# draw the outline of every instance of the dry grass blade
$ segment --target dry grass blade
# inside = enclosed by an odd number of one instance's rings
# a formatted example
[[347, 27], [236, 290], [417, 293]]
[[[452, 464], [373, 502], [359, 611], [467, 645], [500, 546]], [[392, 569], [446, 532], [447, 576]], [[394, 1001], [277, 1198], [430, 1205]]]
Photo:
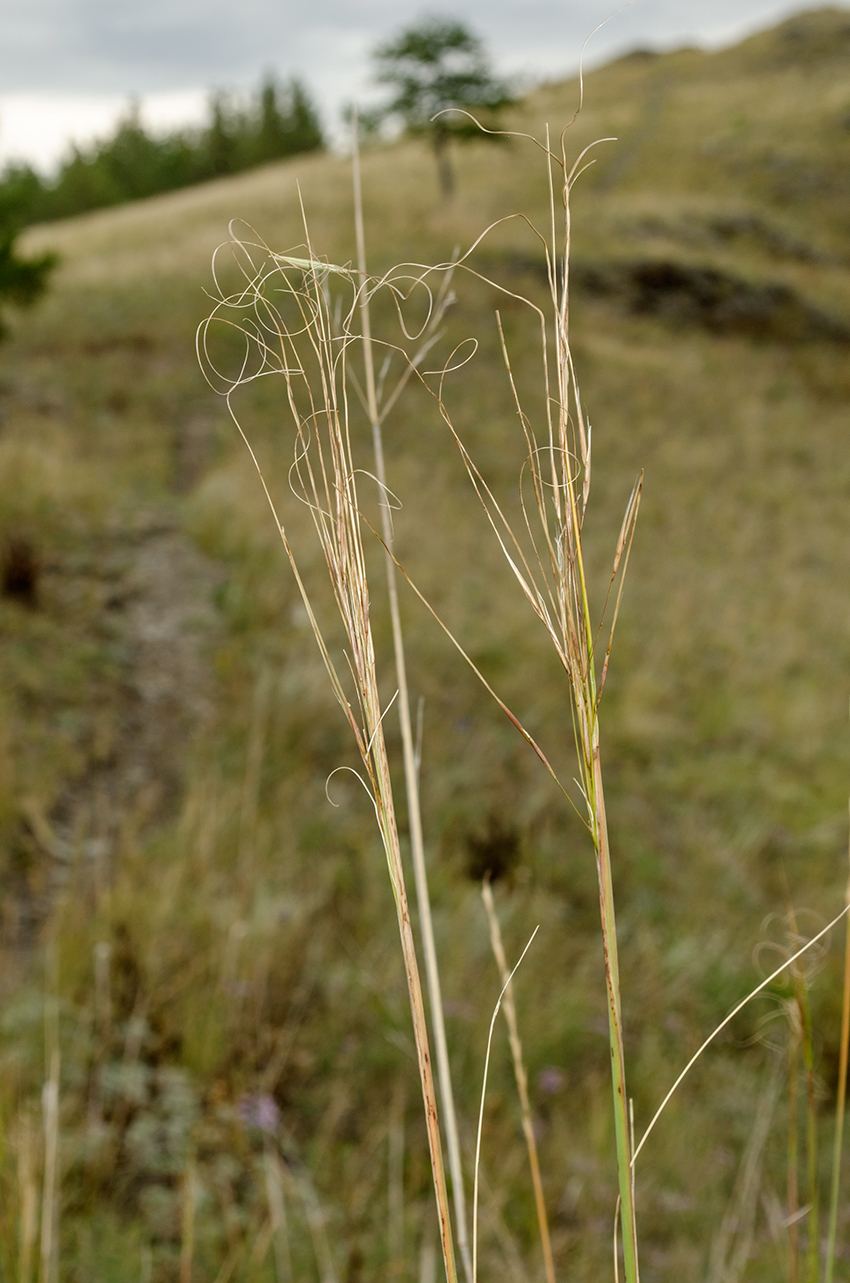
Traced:
[[539, 929], [536, 926], [519, 959], [505, 981], [494, 1008], [489, 1026], [482, 1082], [482, 1087], [477, 1129], [474, 1174], [473, 1201], [473, 1223], [472, 1246], [473, 1282], [477, 1283], [478, 1243], [478, 1213], [480, 1174], [480, 1165], [484, 1111], [494, 1028], [503, 1000], [513, 978], [526, 955]]
[[484, 676], [462, 644], [438, 614], [401, 565], [396, 559], [396, 565], [413, 591], [454, 646], [478, 679], [536, 754], [558, 787], [565, 791], [555, 771], [542, 749], [525, 727], [500, 697]]
[[836, 917], [802, 947], [770, 974], [729, 1012], [722, 1022], [714, 1029], [687, 1063], [665, 1096], [634, 1150], [633, 1163], [636, 1160], [670, 1100], [684, 1079], [714, 1039], [749, 1002], [771, 984], [803, 956], [811, 948], [822, 940], [850, 911], [850, 904], [847, 904]]
[[489, 880], [485, 879], [482, 885], [482, 896], [488, 916], [492, 948], [504, 987], [504, 1009], [516, 1082], [522, 1110], [522, 1125], [528, 1151], [544, 1265], [547, 1283], [555, 1283], [555, 1271], [535, 1134], [528, 1092], [528, 1081], [518, 1029], [513, 992], [498, 919]]

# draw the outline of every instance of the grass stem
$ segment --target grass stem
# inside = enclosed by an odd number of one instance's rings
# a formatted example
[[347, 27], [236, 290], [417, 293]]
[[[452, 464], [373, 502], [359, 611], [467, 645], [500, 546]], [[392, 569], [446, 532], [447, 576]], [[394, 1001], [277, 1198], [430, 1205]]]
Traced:
[[[524, 408], [513, 375], [499, 312], [497, 322], [506, 372], [527, 449], [526, 468], [539, 520], [539, 536], [533, 535], [520, 481], [520, 501], [532, 552], [528, 553], [455, 430], [441, 390], [435, 394], [442, 416], [453, 435], [474, 488], [520, 588], [549, 635], [568, 678], [573, 728], [588, 826], [596, 857], [605, 968], [618, 1170], [626, 1283], [638, 1283], [639, 1278], [618, 960], [611, 863], [599, 749], [599, 703], [620, 602], [617, 593], [600, 679], [597, 683], [597, 631], [593, 628], [581, 533], [591, 486], [591, 431], [585, 419], [575, 375], [569, 337], [570, 196], [572, 184], [581, 169], [585, 152], [568, 168], [562, 132], [559, 156], [551, 149], [548, 129], [545, 143], [539, 143], [549, 162], [551, 238], [535, 232], [545, 250], [551, 307], [551, 319], [529, 299], [524, 300], [539, 320], [546, 438], [540, 441]], [[641, 493], [640, 477], [628, 503], [615, 553], [611, 584], [620, 576], [620, 591], [628, 561]], [[519, 721], [496, 695], [497, 701], [557, 780], [548, 760]], [[563, 235], [558, 241], [555, 212], [562, 200], [564, 212]], [[556, 201], [554, 174], [559, 168], [561, 190]]]
[[385, 563], [398, 694], [398, 713], [402, 742], [409, 834], [437, 1067], [437, 1078], [441, 1102], [455, 1216], [455, 1234], [467, 1283], [472, 1277], [461, 1153], [446, 1034], [439, 968], [435, 940], [425, 857], [419, 781], [419, 765], [411, 713], [404, 640], [400, 614], [395, 561], [393, 557], [393, 531], [388, 496], [380, 411], [378, 401], [374, 365], [365, 242], [359, 145], [356, 113], [352, 113], [354, 210], [358, 265], [361, 283], [359, 298], [365, 372], [366, 406], [371, 425], [376, 476], [378, 481], [382, 536], [385, 547]]
[[625, 1276], [628, 1283], [638, 1283], [639, 1274], [634, 1184], [625, 1073], [625, 1058], [620, 991], [617, 938], [610, 854], [598, 742], [594, 746], [594, 772], [593, 813], [596, 818], [594, 841], [596, 848], [600, 903], [600, 911], [608, 1004], [609, 1039], [614, 1100], [615, 1139], [621, 1209]]

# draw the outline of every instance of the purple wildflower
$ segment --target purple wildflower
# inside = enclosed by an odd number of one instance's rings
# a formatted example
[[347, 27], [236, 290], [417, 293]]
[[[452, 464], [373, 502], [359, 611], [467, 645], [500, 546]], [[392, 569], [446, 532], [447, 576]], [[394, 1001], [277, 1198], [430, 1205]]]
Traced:
[[236, 1115], [245, 1126], [254, 1127], [268, 1134], [272, 1134], [277, 1131], [280, 1119], [280, 1110], [276, 1102], [271, 1094], [262, 1092], [245, 1094], [241, 1096], [236, 1106]]

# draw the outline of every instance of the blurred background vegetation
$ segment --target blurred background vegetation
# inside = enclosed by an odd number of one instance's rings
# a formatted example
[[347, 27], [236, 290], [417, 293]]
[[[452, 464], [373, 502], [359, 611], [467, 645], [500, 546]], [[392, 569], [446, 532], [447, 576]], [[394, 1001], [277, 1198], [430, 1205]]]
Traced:
[[[192, 336], [209, 307], [210, 255], [238, 216], [281, 251], [302, 243], [299, 183], [315, 248], [337, 263], [354, 257], [349, 161], [300, 146], [297, 158], [23, 233], [22, 255], [60, 255], [51, 288], [37, 309], [17, 317], [0, 354], [0, 841], [3, 859], [0, 1054], [0, 1268], [9, 1280], [285, 1280], [334, 1280], [431, 1279], [436, 1241], [424, 1132], [390, 888], [368, 800], [335, 769], [356, 763], [260, 491], [224, 406], [199, 375]], [[647, 483], [602, 713], [631, 1086], [638, 1132], [703, 1037], [790, 943], [839, 911], [846, 883], [849, 667], [847, 394], [850, 389], [850, 17], [832, 9], [808, 13], [723, 52], [635, 53], [591, 73], [569, 151], [610, 136], [574, 198], [573, 335], [578, 373], [594, 433], [593, 578], [601, 598], [623, 509], [640, 467]], [[515, 983], [559, 1274], [577, 1281], [609, 1277], [615, 1182], [595, 870], [587, 834], [414, 598], [403, 600], [413, 698], [424, 700], [422, 778], [427, 846], [463, 1142], [470, 1157], [487, 1026], [499, 986], [479, 894], [489, 870], [510, 954], [542, 927]], [[789, 990], [777, 987], [741, 1016], [694, 1072], [640, 1158], [637, 1183], [645, 1283], [785, 1277]], [[483, 670], [570, 777], [571, 733], [566, 686], [484, 526], [457, 454], [427, 395], [412, 386], [384, 428], [400, 558]], [[370, 267], [445, 260], [495, 219], [520, 210], [546, 227], [547, 175], [533, 146], [467, 144], [453, 202], [440, 199], [426, 140], [405, 138], [368, 149], [362, 161]], [[533, 403], [537, 333], [527, 311], [474, 275], [458, 275], [445, 344], [476, 335], [480, 350], [446, 395], [475, 461], [513, 512], [522, 450], [492, 313], [499, 306], [517, 380]], [[520, 1281], [543, 1276], [508, 1048], [499, 1031], [487, 1102], [482, 1195], [482, 1277]], [[310, 573], [323, 571], [297, 504], [286, 498], [292, 447], [280, 388], [268, 379], [246, 390], [239, 407]], [[836, 1086], [841, 958], [837, 937], [813, 981], [818, 1123], [828, 1141]], [[515, 219], [488, 235], [471, 263], [516, 293], [545, 297], [541, 244]], [[507, 110], [505, 124], [539, 135], [573, 118], [578, 84], [548, 84]], [[130, 119], [112, 141], [71, 162], [109, 205], [121, 147], [154, 146]], [[261, 102], [228, 171], [273, 158], [255, 150]], [[389, 700], [389, 627], [379, 598], [374, 613]], [[390, 307], [374, 323], [395, 339]]]
[[256, 94], [245, 99], [219, 91], [210, 98], [208, 124], [199, 128], [156, 133], [146, 130], [136, 105], [131, 107], [112, 135], [83, 148], [75, 146], [54, 175], [45, 178], [25, 162], [9, 163], [0, 176], [0, 226], [20, 226], [69, 217], [94, 209], [120, 204], [245, 170], [267, 162], [323, 148], [324, 141], [318, 114], [304, 85], [297, 78], [281, 86], [274, 77], [267, 77]]

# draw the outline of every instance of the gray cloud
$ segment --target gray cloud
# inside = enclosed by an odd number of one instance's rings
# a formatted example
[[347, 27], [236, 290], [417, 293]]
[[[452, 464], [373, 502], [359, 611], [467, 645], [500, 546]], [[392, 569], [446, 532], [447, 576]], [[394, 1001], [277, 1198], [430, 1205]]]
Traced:
[[[448, 12], [472, 25], [486, 38], [497, 61], [504, 69], [535, 75], [567, 74], [574, 70], [582, 42], [590, 30], [610, 13], [611, 0], [453, 0], [449, 3], [395, 0], [149, 0], [140, 5], [125, 0], [15, 0], [2, 0], [2, 39], [0, 43], [0, 92], [68, 93], [141, 95], [196, 86], [239, 85], [255, 80], [265, 67], [302, 74], [329, 107], [368, 85], [368, 52], [376, 41], [427, 11]], [[668, 46], [689, 41], [718, 42], [777, 19], [800, 7], [816, 7], [820, 0], [794, 5], [775, 0], [634, 0], [595, 36], [589, 53], [591, 62], [634, 45]]]

